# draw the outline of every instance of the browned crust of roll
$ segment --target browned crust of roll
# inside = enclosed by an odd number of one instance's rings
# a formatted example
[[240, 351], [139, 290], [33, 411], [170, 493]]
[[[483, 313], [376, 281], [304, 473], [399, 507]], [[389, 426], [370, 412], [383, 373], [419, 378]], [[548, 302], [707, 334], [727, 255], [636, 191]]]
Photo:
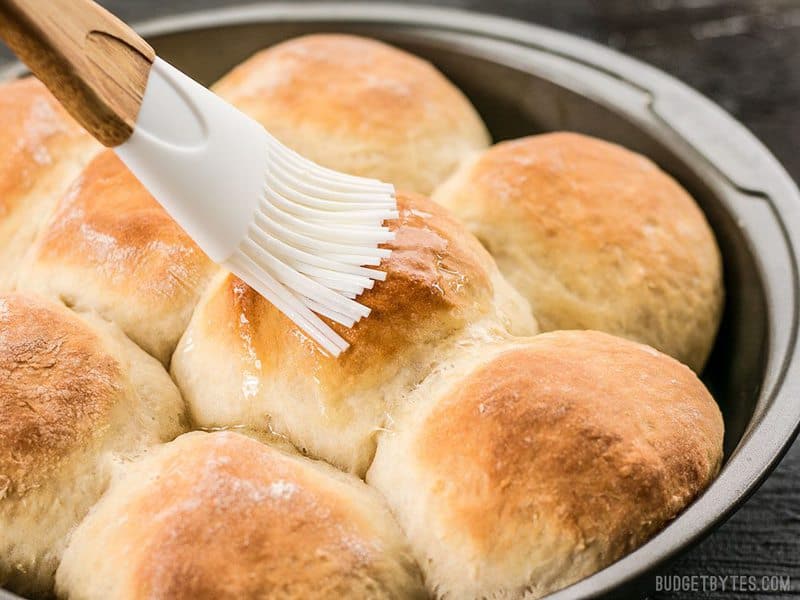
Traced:
[[57, 161], [66, 158], [76, 143], [91, 144], [91, 138], [66, 112], [40, 81], [29, 77], [0, 84], [0, 153], [4, 159], [0, 163], [0, 217], [13, 210], [24, 193], [32, 188], [39, 177]]
[[95, 269], [113, 280], [115, 292], [134, 295], [137, 301], [148, 300], [154, 303], [179, 302], [184, 295], [194, 295], [196, 282], [204, 276], [210, 261], [191, 239], [139, 182], [112, 151], [104, 151], [89, 164], [72, 190], [59, 202], [47, 228], [37, 241], [36, 260]]
[[0, 296], [0, 442], [0, 478], [6, 478], [0, 484], [0, 499], [8, 495], [22, 496], [29, 490], [37, 487], [59, 471], [59, 465], [72, 451], [90, 445], [88, 441], [103, 433], [107, 417], [119, 394], [121, 383], [121, 365], [103, 349], [100, 340], [86, 324], [67, 310], [31, 296], [10, 294]]
[[685, 507], [715, 476], [721, 464], [723, 424], [717, 404], [691, 369], [648, 347], [598, 332], [562, 332], [539, 335], [525, 347], [505, 351], [473, 372], [436, 404], [417, 436], [419, 466], [432, 480], [453, 481], [439, 492], [436, 501], [454, 531], [464, 531], [486, 557], [512, 552], [519, 538], [540, 528], [539, 518], [545, 519], [578, 549], [597, 544], [606, 565], [641, 544]]
[[[427, 339], [443, 337], [489, 310], [493, 291], [489, 270], [491, 259], [482, 247], [442, 208], [420, 196], [400, 193], [398, 199], [400, 218], [387, 224], [397, 235], [387, 246], [394, 251], [378, 268], [387, 272], [387, 278], [359, 296], [358, 301], [371, 309], [371, 315], [349, 328], [328, 322], [351, 345], [337, 360], [327, 356], [286, 317], [248, 286], [234, 276], [230, 276], [204, 309], [205, 318], [202, 327], [210, 336], [218, 335], [218, 327], [227, 327], [237, 346], [245, 339], [260, 359], [264, 374], [300, 368], [314, 375], [327, 392], [334, 396], [354, 387], [364, 387], [364, 374], [382, 369], [385, 364], [401, 354], [404, 348], [422, 343]], [[430, 322], [437, 328], [432, 334]], [[377, 383], [367, 379], [366, 385]]]
[[708, 222], [693, 198], [671, 177], [651, 161], [616, 144], [568, 131], [527, 137], [497, 144], [473, 161], [437, 190], [433, 198], [454, 212], [487, 247], [505, 276], [529, 301], [543, 330], [596, 329], [649, 344], [700, 371], [711, 349], [722, 312], [723, 293], [721, 256]]

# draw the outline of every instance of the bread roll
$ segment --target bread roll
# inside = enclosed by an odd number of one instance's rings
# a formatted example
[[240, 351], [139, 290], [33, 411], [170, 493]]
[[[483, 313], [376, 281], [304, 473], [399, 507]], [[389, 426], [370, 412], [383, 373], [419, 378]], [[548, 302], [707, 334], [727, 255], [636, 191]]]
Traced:
[[131, 458], [155, 443], [169, 440], [184, 430], [183, 404], [179, 394], [163, 367], [131, 342], [114, 326], [89, 315], [80, 317], [61, 305], [32, 295], [0, 294], [0, 479], [0, 586], [25, 594], [45, 594], [50, 588], [67, 533], [80, 520], [106, 487], [115, 460]]
[[722, 456], [723, 420], [712, 397], [690, 369], [649, 347], [598, 332], [559, 331], [472, 352], [428, 378], [397, 414], [391, 430], [381, 435], [367, 481], [382, 491], [408, 537], [432, 593], [445, 598], [537, 598], [586, 577], [636, 548], [672, 519], [707, 486], [719, 469]]
[[294, 39], [260, 52], [236, 68], [215, 86], [215, 91], [260, 122], [282, 142], [307, 157], [325, 166], [353, 174], [381, 179], [393, 183], [401, 189], [427, 194], [453, 171], [463, 158], [486, 147], [490, 141], [484, 124], [465, 96], [428, 62], [377, 41], [349, 35], [317, 34]]
[[59, 198], [89, 159], [100, 147], [62, 108], [41, 82], [31, 77], [0, 84], [0, 291], [12, 289], [21, 258], [32, 243], [38, 228], [55, 201]]
[[556, 132], [498, 144], [465, 166], [436, 192], [434, 199], [461, 217], [492, 254], [506, 277], [530, 302], [542, 329], [597, 329], [652, 345], [700, 372], [713, 345], [722, 310], [723, 292], [721, 260], [714, 236], [702, 212], [683, 188], [646, 158], [609, 143], [577, 134]]
[[399, 194], [400, 219], [388, 224], [396, 233], [391, 256], [380, 268], [388, 273], [388, 277], [358, 298], [373, 312], [350, 330], [334, 324], [334, 329], [352, 345], [337, 360], [324, 354], [291, 321], [237, 278], [223, 273], [210, 285], [173, 357], [172, 372], [186, 399], [195, 422], [204, 427], [243, 425], [272, 429], [315, 457], [322, 458], [348, 471], [363, 474], [374, 451], [374, 435], [384, 424], [387, 410], [423, 378], [431, 368], [454, 345], [467, 344], [510, 332], [527, 335], [537, 330], [526, 302], [503, 280], [491, 258], [472, 235], [440, 207], [421, 197]]
[[89, 309], [118, 324], [128, 336], [163, 363], [167, 364], [178, 340], [185, 329], [201, 291], [217, 268], [142, 186], [112, 151], [105, 151], [93, 160], [68, 192], [60, 200], [36, 241], [20, 274], [19, 287], [62, 299], [67, 304], [81, 310]]
[[421, 578], [400, 531], [378, 494], [354, 477], [346, 475], [325, 464], [290, 455], [233, 432], [193, 432], [157, 449], [141, 461], [130, 466], [73, 535], [57, 575], [58, 592], [65, 597], [95, 600], [184, 599], [312, 599], [316, 598], [391, 599], [424, 598]]

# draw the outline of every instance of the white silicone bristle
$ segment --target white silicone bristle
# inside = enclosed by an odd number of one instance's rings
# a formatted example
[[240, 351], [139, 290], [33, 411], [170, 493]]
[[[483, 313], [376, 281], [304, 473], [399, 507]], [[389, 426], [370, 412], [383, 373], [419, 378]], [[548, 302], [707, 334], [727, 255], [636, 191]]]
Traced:
[[[322, 317], [349, 328], [371, 311], [356, 300], [360, 294], [386, 275], [376, 268], [391, 252], [379, 245], [391, 241], [395, 236], [383, 223], [398, 216], [394, 187], [380, 181], [348, 175], [319, 166], [283, 146], [258, 123], [158, 57], [149, 72], [146, 88], [132, 136], [115, 150], [129, 168], [212, 261], [223, 264], [270, 301], [328, 353], [338, 356], [348, 344]], [[220, 204], [231, 198], [231, 205]]]
[[328, 353], [337, 356], [349, 346], [320, 316], [350, 328], [371, 311], [355, 300], [359, 295], [387, 277], [385, 272], [370, 267], [378, 266], [391, 251], [378, 245], [393, 240], [394, 234], [383, 223], [398, 216], [394, 186], [375, 180], [347, 175], [321, 167], [290, 150], [270, 136], [263, 195], [258, 204], [251, 224], [235, 255], [227, 261], [227, 266], [261, 293]]

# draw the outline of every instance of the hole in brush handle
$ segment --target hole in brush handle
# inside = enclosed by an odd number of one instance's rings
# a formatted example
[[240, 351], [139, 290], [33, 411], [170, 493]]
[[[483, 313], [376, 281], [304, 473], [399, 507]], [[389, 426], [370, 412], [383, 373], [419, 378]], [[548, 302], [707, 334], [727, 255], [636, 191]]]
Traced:
[[213, 93], [164, 61], [156, 58], [149, 75], [143, 101], [136, 122], [136, 134], [144, 134], [163, 144], [182, 150], [191, 150], [203, 147], [208, 141], [208, 126], [197, 103]]

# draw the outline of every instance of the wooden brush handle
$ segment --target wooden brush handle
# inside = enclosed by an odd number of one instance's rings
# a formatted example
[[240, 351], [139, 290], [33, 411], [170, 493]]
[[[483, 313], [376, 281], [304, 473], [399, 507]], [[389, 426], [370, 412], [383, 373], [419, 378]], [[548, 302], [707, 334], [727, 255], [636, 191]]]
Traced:
[[126, 141], [133, 131], [144, 95], [150, 69], [155, 58], [154, 50], [124, 23], [90, 0], [0, 0], [0, 36], [17, 55], [85, 128], [106, 146], [116, 146]]

